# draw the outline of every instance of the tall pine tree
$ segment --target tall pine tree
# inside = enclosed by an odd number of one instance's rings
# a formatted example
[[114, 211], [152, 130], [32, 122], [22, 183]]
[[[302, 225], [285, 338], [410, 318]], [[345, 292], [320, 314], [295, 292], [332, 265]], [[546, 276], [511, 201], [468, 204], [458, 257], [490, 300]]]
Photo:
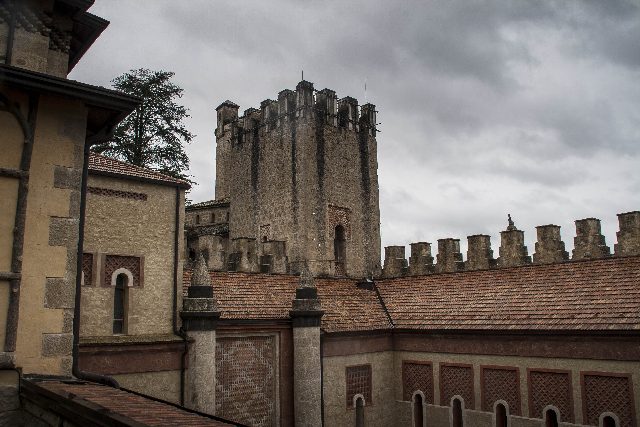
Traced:
[[129, 94], [142, 98], [142, 104], [118, 125], [111, 140], [94, 146], [93, 151], [137, 165], [147, 167], [178, 178], [187, 179], [185, 173], [189, 166], [189, 160], [183, 145], [190, 143], [195, 136], [187, 130], [183, 122], [189, 116], [186, 108], [176, 102], [183, 95], [183, 89], [170, 81], [175, 73], [166, 71], [153, 71], [143, 68], [132, 70], [112, 80], [114, 88]]

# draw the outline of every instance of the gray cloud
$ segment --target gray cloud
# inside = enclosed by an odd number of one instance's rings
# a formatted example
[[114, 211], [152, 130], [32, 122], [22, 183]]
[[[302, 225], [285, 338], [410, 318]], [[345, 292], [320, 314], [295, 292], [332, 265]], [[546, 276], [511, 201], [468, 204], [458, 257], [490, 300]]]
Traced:
[[213, 109], [224, 99], [234, 100], [244, 109], [276, 96], [279, 90], [296, 86], [301, 69], [317, 88], [332, 87], [340, 96], [351, 95], [364, 102], [364, 84], [367, 80], [367, 100], [378, 105], [382, 133], [378, 137], [383, 245], [453, 236], [463, 238], [475, 233], [491, 233], [496, 256], [507, 212], [512, 214], [525, 234], [532, 253], [536, 224], [555, 223], [561, 225], [567, 246], [571, 248], [574, 219], [592, 216], [601, 217], [608, 242], [612, 247], [617, 225], [614, 213], [640, 209], [640, 144], [640, 88], [637, 84], [640, 64], [640, 9], [632, 1], [430, 1], [426, 2], [350, 1], [192, 1], [188, 2], [101, 0], [91, 10], [113, 22], [74, 71], [71, 78], [107, 86], [112, 78], [133, 67], [165, 68], [176, 72], [176, 80], [185, 90], [184, 102], [192, 114], [189, 125], [198, 136], [190, 148], [191, 172], [199, 183], [190, 196], [197, 201], [213, 197], [215, 140]]

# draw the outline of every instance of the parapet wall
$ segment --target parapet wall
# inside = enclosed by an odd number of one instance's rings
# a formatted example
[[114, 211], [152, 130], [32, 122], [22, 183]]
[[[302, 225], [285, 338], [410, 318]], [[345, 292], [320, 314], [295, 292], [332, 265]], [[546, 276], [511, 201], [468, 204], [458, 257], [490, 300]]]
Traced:
[[217, 121], [216, 136], [221, 138], [226, 132], [231, 132], [232, 140], [236, 139], [242, 142], [246, 134], [258, 130], [262, 132], [269, 132], [279, 128], [287, 121], [298, 118], [311, 118], [319, 115], [324, 116], [323, 123], [328, 126], [333, 126], [357, 132], [364, 131], [375, 137], [376, 131], [376, 114], [375, 105], [369, 103], [359, 106], [357, 99], [349, 96], [338, 98], [335, 91], [326, 88], [316, 92], [312, 83], [304, 80], [298, 83], [295, 90], [286, 89], [279, 92], [277, 100], [267, 99], [261, 102], [259, 108], [250, 108], [245, 110], [242, 116], [238, 115], [239, 106], [230, 101], [226, 101], [217, 107]]
[[501, 243], [499, 249], [499, 257], [494, 259], [489, 235], [476, 235], [468, 236], [468, 246], [466, 262], [460, 250], [460, 239], [447, 238], [438, 240], [437, 263], [433, 262], [434, 258], [431, 254], [431, 244], [426, 242], [411, 243], [411, 255], [407, 264], [404, 246], [393, 246], [385, 247], [385, 257], [382, 277], [389, 278], [394, 277], [456, 272], [520, 266], [530, 264], [545, 264], [563, 262], [571, 260], [593, 259], [615, 256], [627, 256], [640, 255], [640, 211], [635, 211], [618, 214], [619, 229], [613, 255], [601, 232], [600, 220], [595, 218], [576, 220], [576, 235], [574, 239], [574, 249], [570, 258], [560, 234], [560, 226], [550, 224], [536, 227], [537, 239], [534, 256], [529, 256], [527, 248], [524, 243], [524, 231], [517, 229], [510, 219], [508, 228], [501, 232]]

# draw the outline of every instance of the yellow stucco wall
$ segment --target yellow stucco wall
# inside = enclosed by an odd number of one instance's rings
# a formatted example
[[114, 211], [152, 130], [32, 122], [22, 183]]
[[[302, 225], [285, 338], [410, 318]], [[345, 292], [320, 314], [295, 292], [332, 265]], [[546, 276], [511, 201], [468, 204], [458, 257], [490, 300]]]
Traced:
[[[173, 273], [174, 268], [173, 253], [175, 222], [175, 187], [146, 183], [124, 179], [91, 175], [88, 186], [147, 194], [147, 201], [88, 193], [87, 200], [84, 251], [96, 254], [106, 254], [140, 256], [144, 257], [144, 282], [142, 287], [129, 288], [128, 335], [163, 334], [171, 333], [173, 329], [172, 323]], [[112, 335], [114, 288], [102, 286], [101, 272], [97, 272], [97, 284], [82, 287], [81, 318], [81, 337]], [[179, 226], [179, 256], [183, 253], [182, 221]], [[181, 278], [182, 259], [179, 260], [179, 278]], [[181, 189], [181, 202], [184, 206], [184, 193]]]
[[[54, 188], [54, 171], [58, 166], [76, 170], [82, 167], [82, 150], [84, 146], [87, 110], [81, 102], [45, 96], [40, 96], [30, 174], [24, 244], [23, 265], [17, 344], [15, 353], [17, 366], [22, 368], [24, 373], [38, 373], [58, 375], [69, 375], [71, 366], [71, 335], [69, 313], [73, 310], [67, 304], [47, 303], [45, 298], [49, 279], [58, 279], [65, 284], [54, 291], [65, 294], [67, 302], [72, 300], [75, 276], [75, 253], [73, 248], [77, 246], [77, 224], [78, 212], [77, 197], [72, 201], [72, 192], [78, 192], [79, 188]], [[70, 235], [65, 241], [50, 242], [50, 224], [57, 218], [68, 223]]]

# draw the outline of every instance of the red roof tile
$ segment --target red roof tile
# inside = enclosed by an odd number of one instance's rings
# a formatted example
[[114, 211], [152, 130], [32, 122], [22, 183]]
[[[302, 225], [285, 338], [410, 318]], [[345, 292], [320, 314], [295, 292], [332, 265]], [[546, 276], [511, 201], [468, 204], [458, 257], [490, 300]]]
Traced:
[[[288, 319], [297, 286], [300, 278], [294, 275], [211, 272], [213, 292], [221, 311], [221, 319]], [[389, 328], [390, 324], [379, 301], [375, 292], [356, 288], [356, 281], [349, 279], [329, 279], [317, 278], [315, 282], [324, 315], [321, 326], [326, 332], [369, 330]], [[184, 293], [190, 282], [191, 271], [185, 269], [183, 279]]]
[[132, 392], [94, 383], [74, 381], [40, 381], [32, 383], [33, 390], [44, 389], [69, 401], [69, 404], [82, 405], [83, 408], [92, 408], [97, 412], [106, 416], [113, 414], [149, 426], [203, 426], [226, 427], [237, 424], [219, 419], [215, 419], [208, 416], [184, 409], [180, 407]]
[[640, 257], [613, 257], [604, 259], [518, 267], [512, 268], [388, 279], [378, 282], [378, 287], [396, 328], [461, 330], [466, 329], [495, 330], [640, 330]]
[[92, 152], [89, 158], [89, 173], [116, 175], [137, 179], [141, 179], [155, 182], [163, 184], [178, 185], [187, 188], [191, 185], [186, 181], [169, 176], [144, 167], [137, 166]]

